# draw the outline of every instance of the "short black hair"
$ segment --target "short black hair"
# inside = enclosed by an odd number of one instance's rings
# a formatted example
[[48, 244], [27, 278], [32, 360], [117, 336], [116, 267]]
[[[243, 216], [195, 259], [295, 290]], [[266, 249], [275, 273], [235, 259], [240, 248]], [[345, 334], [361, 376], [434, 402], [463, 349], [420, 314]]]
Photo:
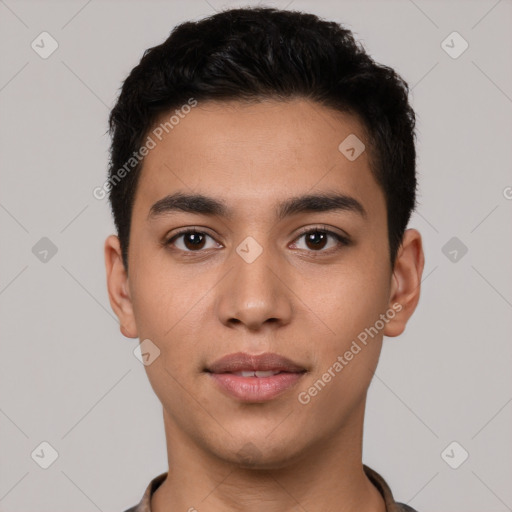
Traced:
[[[195, 22], [189, 21], [176, 26], [162, 44], [145, 50], [139, 63], [123, 82], [118, 99], [109, 116], [109, 128], [112, 139], [109, 172], [109, 198], [122, 252], [124, 267], [128, 269], [129, 234], [135, 193], [143, 162], [133, 158], [157, 120], [165, 113], [190, 102], [191, 97], [196, 101], [256, 101], [271, 99], [285, 101], [296, 98], [310, 99], [324, 106], [352, 114], [361, 121], [364, 128], [372, 174], [383, 191], [386, 201], [390, 264], [392, 269], [410, 217], [416, 206], [416, 186], [415, 114], [408, 101], [409, 86], [392, 68], [376, 63], [355, 40], [352, 32], [338, 23], [324, 20], [312, 14], [266, 7], [249, 7], [226, 10]], [[121, 180], [117, 173], [124, 166], [125, 171]], [[132, 161], [132, 168], [127, 170], [127, 161]]]

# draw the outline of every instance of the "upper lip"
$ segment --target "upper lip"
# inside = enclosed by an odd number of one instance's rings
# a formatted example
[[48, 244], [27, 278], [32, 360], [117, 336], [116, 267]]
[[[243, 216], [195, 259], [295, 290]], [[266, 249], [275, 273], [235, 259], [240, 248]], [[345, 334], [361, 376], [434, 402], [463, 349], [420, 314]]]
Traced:
[[265, 353], [258, 355], [253, 355], [241, 352], [225, 355], [207, 367], [205, 370], [211, 373], [230, 373], [244, 371], [270, 371], [293, 372], [295, 373], [307, 371], [305, 369], [287, 358], [274, 353]]

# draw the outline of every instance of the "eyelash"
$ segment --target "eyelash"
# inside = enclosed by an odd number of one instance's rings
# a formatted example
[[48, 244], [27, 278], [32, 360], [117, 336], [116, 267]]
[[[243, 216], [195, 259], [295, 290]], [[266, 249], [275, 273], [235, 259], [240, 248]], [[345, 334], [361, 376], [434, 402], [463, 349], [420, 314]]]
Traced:
[[[331, 236], [336, 239], [339, 244], [338, 247], [330, 248], [325, 250], [321, 249], [317, 251], [311, 250], [305, 251], [312, 253], [330, 253], [339, 250], [341, 246], [348, 246], [351, 244], [351, 240], [346, 237], [328, 229], [327, 227], [320, 227], [309, 228], [305, 228], [299, 232], [298, 236], [294, 240], [294, 242], [305, 235], [312, 233], [319, 233]], [[206, 235], [213, 239], [213, 237], [207, 233], [194, 228], [187, 228], [176, 233], [169, 239], [164, 241], [164, 246], [171, 246], [180, 236], [192, 233]], [[203, 250], [193, 251], [189, 250], [175, 249], [185, 253], [199, 253], [205, 251]]]

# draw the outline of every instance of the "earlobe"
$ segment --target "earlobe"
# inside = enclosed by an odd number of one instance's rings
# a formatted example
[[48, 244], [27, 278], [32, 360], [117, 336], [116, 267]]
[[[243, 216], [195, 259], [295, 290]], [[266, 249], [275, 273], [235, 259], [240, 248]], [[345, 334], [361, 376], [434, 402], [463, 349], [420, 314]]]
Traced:
[[114, 235], [110, 235], [105, 242], [104, 251], [108, 293], [111, 306], [119, 320], [121, 333], [128, 338], [136, 338], [138, 337], [128, 283], [128, 277], [123, 262], [119, 238]]
[[401, 334], [405, 329], [406, 325], [416, 308], [419, 300], [421, 285], [421, 281], [424, 265], [424, 256], [421, 235], [416, 229], [407, 229], [404, 234], [394, 267], [392, 279], [389, 307], [395, 310], [396, 314], [386, 325], [384, 332], [385, 336], [393, 337]]

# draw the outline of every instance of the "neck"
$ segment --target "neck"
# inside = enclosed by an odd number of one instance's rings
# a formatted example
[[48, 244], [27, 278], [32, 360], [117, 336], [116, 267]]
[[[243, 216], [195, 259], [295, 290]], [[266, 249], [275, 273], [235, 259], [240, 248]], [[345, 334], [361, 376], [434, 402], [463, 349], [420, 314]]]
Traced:
[[385, 504], [381, 495], [364, 473], [362, 462], [362, 430], [364, 405], [357, 418], [338, 433], [334, 439], [325, 440], [278, 464], [274, 463], [264, 468], [260, 465], [252, 468], [242, 467], [226, 460], [197, 444], [188, 436], [164, 413], [164, 419], [168, 451], [169, 469], [167, 478], [154, 493], [151, 502], [151, 512], [208, 510], [208, 512], [289, 512], [303, 510], [310, 512], [385, 512]]

